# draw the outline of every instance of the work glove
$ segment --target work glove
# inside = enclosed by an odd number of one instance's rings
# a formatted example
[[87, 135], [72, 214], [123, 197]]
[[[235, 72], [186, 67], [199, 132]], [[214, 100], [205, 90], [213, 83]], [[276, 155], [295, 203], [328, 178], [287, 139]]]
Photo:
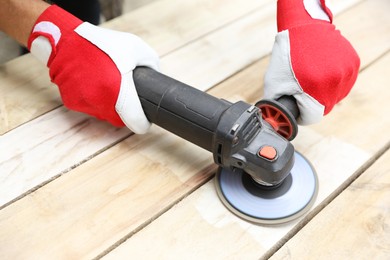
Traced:
[[332, 14], [325, 4], [325, 0], [277, 0], [277, 25], [278, 31], [272, 51], [271, 59], [265, 75], [264, 86], [264, 98], [277, 99], [283, 95], [292, 96], [296, 99], [300, 114], [298, 124], [306, 125], [319, 122], [323, 116], [330, 112], [336, 103], [342, 100], [350, 91], [356, 80], [360, 64], [360, 59], [352, 46], [340, 33], [332, 23]]
[[119, 32], [101, 28], [80, 20], [57, 6], [52, 5], [43, 12], [36, 22], [28, 41], [28, 47], [33, 55], [47, 65], [52, 82], [58, 86], [64, 105], [69, 109], [89, 114], [99, 119], [108, 121], [115, 126], [126, 126], [134, 132], [139, 134], [147, 132], [150, 124], [144, 113], [134, 85], [132, 74], [135, 66], [146, 66], [159, 71], [159, 59], [156, 53], [144, 42], [138, 37], [129, 33]]

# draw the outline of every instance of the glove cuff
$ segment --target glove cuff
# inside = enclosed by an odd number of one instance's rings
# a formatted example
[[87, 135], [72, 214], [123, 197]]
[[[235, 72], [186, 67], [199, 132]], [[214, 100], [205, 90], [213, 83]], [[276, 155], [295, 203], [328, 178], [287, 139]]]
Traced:
[[27, 47], [31, 52], [31, 53], [48, 66], [49, 66], [52, 60], [55, 56], [57, 52], [57, 46], [59, 43], [61, 38], [70, 33], [73, 33], [75, 28], [80, 25], [82, 21], [76, 17], [55, 5], [51, 5], [39, 16], [31, 32], [28, 40]]
[[333, 16], [329, 8], [325, 4], [325, 0], [278, 0], [277, 5], [277, 22], [278, 32], [289, 29], [299, 26], [316, 23], [332, 23]]

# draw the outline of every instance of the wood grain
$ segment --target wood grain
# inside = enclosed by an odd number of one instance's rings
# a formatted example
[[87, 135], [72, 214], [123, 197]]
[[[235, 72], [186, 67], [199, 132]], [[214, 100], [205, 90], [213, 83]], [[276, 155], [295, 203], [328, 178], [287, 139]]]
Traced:
[[[275, 227], [261, 227], [251, 225], [233, 216], [221, 205], [216, 197], [212, 183], [210, 182], [195, 192], [151, 224], [136, 234], [105, 257], [109, 259], [116, 259], [128, 255], [137, 256], [146, 255], [150, 258], [157, 257], [167, 259], [173, 256], [181, 258], [190, 256], [197, 259], [206, 257], [219, 259], [241, 257], [245, 259], [257, 259], [276, 245], [285, 243], [287, 239], [299, 229], [300, 223], [294, 222], [287, 225]], [[324, 135], [314, 130], [317, 128], [306, 127], [301, 129], [298, 139], [294, 142], [297, 148], [305, 154], [315, 166], [320, 180], [320, 190], [316, 205], [318, 205], [329, 196], [334, 194], [344, 182], [349, 182], [370, 157], [375, 156], [374, 148], [370, 147], [364, 150], [339, 137], [337, 133], [352, 133], [361, 132], [362, 128], [339, 128], [337, 132]], [[390, 65], [390, 54], [387, 55], [371, 65], [362, 72], [356, 87], [350, 96], [358, 96], [363, 99], [359, 89], [365, 89], [365, 94], [371, 93], [384, 93], [390, 81], [384, 72]], [[385, 148], [389, 140], [387, 134], [381, 134], [369, 128], [360, 136], [361, 142], [367, 142], [374, 137], [378, 139], [378, 143], [372, 143], [376, 151]], [[386, 100], [371, 102], [372, 95], [363, 95], [365, 103], [381, 107], [382, 111], [376, 110], [375, 115], [370, 113], [366, 119], [363, 113], [359, 118], [365, 122], [369, 121], [371, 116], [379, 116], [383, 113], [390, 113]], [[357, 106], [353, 103], [346, 102], [336, 110], [351, 111]], [[390, 117], [382, 118], [381, 122], [386, 129], [390, 126]], [[322, 123], [323, 128], [329, 128], [334, 123], [329, 120]], [[364, 4], [372, 5], [366, 1], [355, 10], [369, 10]], [[340, 122], [344, 119], [341, 114], [335, 121]], [[377, 1], [376, 5], [385, 4], [385, 1]], [[159, 241], [151, 244], [146, 241]], [[366, 16], [373, 17], [369, 12]], [[379, 140], [383, 144], [379, 147]]]
[[324, 209], [306, 226], [296, 235], [283, 246], [271, 259], [360, 259], [388, 259], [390, 254], [390, 220], [389, 216], [390, 208], [390, 151], [388, 151], [378, 160], [331, 203]]
[[[103, 122], [95, 123], [87, 123], [88, 127], [83, 127], [82, 122], [98, 122], [89, 116], [69, 111], [62, 107], [27, 123], [0, 137], [0, 146], [11, 148], [0, 153], [0, 167], [2, 171], [0, 186], [0, 205], [6, 204], [22, 194], [34, 189], [49, 180], [56, 177], [92, 157], [100, 151], [114, 144], [130, 134], [126, 129], [119, 130]], [[197, 41], [201, 43], [188, 44], [178, 51], [186, 53], [196, 53], [199, 49], [203, 50], [197, 55], [185, 56], [172, 54], [162, 58], [161, 62], [165, 70], [173, 71], [191, 80], [196, 68], [197, 73], [204, 75], [214, 75], [209, 77], [201, 77], [203, 90], [209, 88], [216, 82], [221, 81], [240, 70], [244, 64], [252, 63], [253, 57], [259, 57], [270, 51], [272, 38], [268, 37], [269, 45], [261, 45], [261, 38], [256, 35], [267, 35], [275, 25], [271, 22], [273, 18], [271, 8], [267, 7], [266, 12], [260, 10], [255, 20], [253, 16], [241, 18], [236, 24], [227, 26], [213, 32], [217, 37], [206, 35]], [[249, 27], [251, 34], [245, 34], [245, 38], [238, 41], [231, 31], [243, 30]], [[231, 44], [226, 44], [228, 48], [221, 52], [219, 44], [221, 38], [235, 45], [233, 49]], [[248, 45], [252, 46], [238, 59], [234, 58], [237, 50], [245, 49]], [[253, 25], [264, 20], [267, 21], [264, 28]], [[84, 144], [95, 142], [95, 137], [99, 140], [93, 145], [77, 145], [82, 139]], [[206, 64], [214, 64], [223, 63], [223, 67], [214, 67]], [[56, 152], [47, 157], [47, 151], [56, 149]], [[17, 138], [26, 138], [25, 142], [17, 142]], [[61, 123], [64, 118], [69, 118], [68, 122]], [[191, 64], [191, 69], [181, 64]], [[198, 88], [193, 82], [186, 82]], [[33, 165], [31, 167], [31, 160], [35, 160]], [[36, 146], [36, 150], [31, 148]], [[36, 151], [40, 151], [38, 156]], [[17, 188], [12, 188], [17, 184]], [[119, 135], [112, 134], [114, 132]]]
[[[213, 183], [209, 182], [196, 191], [142, 230], [131, 237], [125, 242], [107, 255], [105, 259], [119, 259], [129, 255], [138, 257], [144, 254], [149, 258], [169, 259], [173, 256], [178, 259], [191, 256], [195, 259], [204, 258], [220, 259], [231, 258], [257, 259], [261, 257], [274, 247], [284, 243], [296, 232], [306, 220], [304, 219], [278, 226], [260, 226], [252, 225], [234, 216], [218, 200]], [[318, 196], [314, 206], [314, 212], [323, 207], [321, 203], [354, 175], [374, 155], [342, 140], [336, 135], [324, 136], [307, 127], [302, 129], [298, 138], [294, 141], [296, 148], [302, 152], [309, 159], [316, 169], [319, 179], [320, 187]], [[374, 83], [379, 83], [383, 78], [382, 69], [390, 66], [390, 53], [387, 56], [374, 64], [368, 69], [362, 72], [357, 87], [361, 87], [373, 79], [379, 79]], [[376, 88], [370, 91], [381, 91], [388, 85], [376, 84]], [[384, 134], [381, 138], [383, 143], [382, 148], [389, 142], [388, 135]], [[367, 132], [362, 138], [369, 139], [378, 132]], [[384, 120], [385, 127], [390, 124], [390, 117]], [[351, 110], [354, 106], [346, 106], [342, 109]], [[345, 129], [345, 131], [360, 131], [360, 129]], [[158, 241], [152, 244], [147, 241]], [[319, 232], [313, 235], [319, 236]], [[169, 236], [167, 234], [170, 229]]]
[[134, 232], [153, 219], [157, 212], [163, 212], [180, 198], [179, 194], [185, 194], [197, 187], [207, 179], [215, 167], [211, 166], [212, 158], [208, 152], [153, 126], [151, 133], [145, 136], [134, 136], [122, 142], [20, 200], [0, 210], [0, 257], [5, 258], [22, 259], [34, 255], [49, 259], [68, 258], [75, 259], [95, 257], [129, 233]]
[[[80, 121], [97, 122], [93, 119], [79, 114], [68, 122], [73, 125], [61, 123], [63, 118], [77, 113], [65, 111], [64, 107], [43, 116], [38, 120], [34, 120], [0, 139], [0, 145], [13, 148], [0, 154], [0, 166], [3, 170], [4, 174], [0, 176], [1, 180], [0, 185], [0, 204], [3, 205], [8, 203], [18, 196], [67, 171], [76, 165], [86, 160], [105, 147], [111, 145], [122, 138], [129, 135], [128, 131], [115, 129], [104, 123], [88, 124], [88, 128], [80, 128]], [[205, 90], [233, 74], [241, 68], [269, 52], [272, 46], [273, 14], [273, 5], [269, 5], [241, 19], [234, 24], [222, 28], [192, 44], [188, 45], [174, 53], [163, 58], [162, 63], [168, 73], [175, 74], [185, 82]], [[43, 151], [46, 160], [37, 159], [32, 168], [30, 158], [36, 158], [37, 150], [29, 148], [39, 144], [38, 149], [45, 149], [56, 146], [57, 152], [48, 157]], [[87, 140], [90, 131], [94, 132], [93, 136], [100, 137], [95, 146], [75, 146], [79, 140]], [[15, 142], [20, 136], [27, 137], [25, 142]], [[72, 136], [73, 142], [66, 142], [67, 136]], [[118, 135], [106, 135], [112, 132], [118, 133]], [[255, 97], [260, 99], [260, 90]], [[213, 59], [209, 59], [210, 53], [213, 53]], [[263, 38], [268, 39], [266, 45]], [[224, 44], [220, 41], [225, 41], [229, 44]], [[248, 50], [239, 54], [243, 49]], [[89, 142], [95, 141], [93, 137]], [[49, 165], [51, 169], [45, 170]], [[50, 125], [56, 125], [55, 129]], [[17, 188], [13, 188], [17, 182]], [[211, 75], [206, 77], [201, 75]]]
[[50, 82], [48, 71], [38, 61], [29, 54], [15, 59], [0, 65], [0, 136], [6, 132], [21, 124], [57, 107], [60, 106], [60, 98], [57, 93], [58, 91]]
[[[199, 187], [210, 179], [215, 169], [209, 153], [155, 127], [147, 136], [133, 136], [112, 147], [115, 142], [109, 141], [102, 148], [96, 147], [89, 150], [89, 129], [84, 132], [74, 127], [88, 117], [72, 118], [79, 116], [69, 114], [71, 125], [61, 125], [66, 110], [62, 108], [52, 111], [58, 119], [47, 125], [45, 137], [37, 136], [25, 144], [17, 143], [16, 152], [23, 151], [17, 156], [23, 160], [33, 147], [55, 159], [38, 158], [34, 163], [56, 167], [58, 160], [68, 162], [59, 166], [58, 172], [68, 171], [63, 175], [54, 174], [59, 177], [0, 210], [0, 257], [5, 258], [27, 258], [34, 254], [46, 258], [90, 258], [104, 254], [128, 239], [125, 243], [106, 257], [129, 256], [174, 257], [201, 256], [245, 256], [257, 258], [290, 232], [294, 231], [294, 223], [282, 227], [267, 228], [251, 225], [232, 216], [218, 201], [211, 182]], [[231, 99], [257, 99], [263, 74], [268, 60], [264, 59], [243, 70], [230, 64], [235, 62], [232, 55], [245, 44], [227, 48], [232, 51], [217, 52], [222, 36], [231, 39], [227, 29], [225, 34], [219, 34], [215, 45], [209, 40], [214, 38], [208, 34], [185, 47], [206, 55], [202, 58], [190, 56], [188, 60], [177, 56], [176, 52], [183, 51], [183, 55], [192, 52], [176, 49], [167, 63], [180, 68], [174, 61], [184, 64], [192, 63], [192, 67], [183, 69], [183, 75], [190, 81], [194, 71], [205, 78], [212, 73], [220, 73], [220, 79], [212, 78], [211, 82], [223, 82], [209, 93]], [[320, 198], [324, 198], [335, 190], [347, 177], [352, 175], [376, 150], [378, 146], [365, 149], [352, 144], [340, 137], [345, 132], [335, 134], [318, 132], [315, 128], [303, 128], [295, 145], [309, 157], [317, 167], [321, 178]], [[363, 71], [367, 78], [384, 79], [375, 61], [387, 50], [372, 56], [367, 55], [364, 61], [365, 66], [370, 65], [373, 69]], [[9, 137], [15, 134], [15, 138], [25, 136], [29, 128], [37, 119], [7, 133], [1, 141], [11, 143]], [[25, 172], [19, 174], [14, 183], [29, 183], [39, 172], [35, 170], [33, 174], [25, 167]], [[249, 15], [225, 26], [235, 26], [237, 21], [247, 29], [249, 24], [241, 21], [245, 20], [258, 21]], [[201, 67], [210, 68], [208, 63], [226, 65], [228, 72], [221, 66], [211, 71], [205, 69], [203, 74], [198, 71]], [[109, 128], [97, 126], [93, 123], [92, 129], [97, 129], [95, 136], [100, 139]], [[381, 11], [369, 19], [382, 22], [387, 9], [377, 8]], [[386, 46], [377, 42], [377, 38], [364, 39], [363, 33], [357, 31], [354, 35], [379, 46]], [[251, 55], [258, 55], [259, 49], [249, 50], [247, 63], [253, 62]], [[355, 109], [349, 103], [336, 108], [340, 111]], [[364, 21], [353, 12], [346, 20]], [[381, 86], [373, 82], [371, 91], [382, 91]], [[383, 141], [389, 138], [383, 133], [375, 137]], [[66, 145], [75, 140], [86, 142], [79, 145]], [[359, 86], [364, 86], [368, 80], [359, 80]], [[378, 132], [366, 132], [366, 139]], [[45, 122], [50, 113], [38, 118]], [[382, 7], [385, 0], [373, 2]], [[219, 33], [227, 28], [223, 27], [211, 33]], [[200, 80], [201, 86], [211, 84]], [[329, 121], [324, 121], [324, 127], [329, 127]], [[59, 128], [53, 135], [51, 128]], [[240, 60], [241, 66], [245, 66], [245, 61]], [[77, 153], [80, 157], [75, 158], [71, 155]], [[389, 63], [379, 65], [388, 68]], [[73, 137], [62, 139], [61, 135]], [[375, 31], [377, 25], [369, 28]], [[350, 129], [354, 133], [360, 129]], [[165, 212], [164, 216], [154, 220]], [[209, 39], [198, 45], [205, 38]], [[117, 136], [119, 141], [124, 136]], [[334, 163], [339, 167], [334, 170]], [[36, 129], [42, 126], [39, 122]], [[191, 63], [193, 59], [200, 61]], [[56, 143], [50, 147], [50, 142]], [[50, 175], [44, 178], [50, 180]]]
[[0, 137], [0, 180], [0, 208], [20, 196], [39, 187], [45, 183], [64, 174], [96, 154], [108, 148], [117, 142], [131, 134], [129, 130], [125, 128], [120, 129], [113, 127], [107, 123], [100, 121], [79, 113], [69, 111], [62, 107], [42, 116]]

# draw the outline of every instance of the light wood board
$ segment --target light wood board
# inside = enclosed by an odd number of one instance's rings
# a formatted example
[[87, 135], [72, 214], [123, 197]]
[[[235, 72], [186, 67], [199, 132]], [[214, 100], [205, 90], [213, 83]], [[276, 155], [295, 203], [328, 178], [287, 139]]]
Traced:
[[[0, 146], [10, 148], [0, 152], [0, 169], [8, 169], [5, 174], [1, 170], [0, 179], [1, 204], [0, 211], [0, 258], [19, 259], [37, 256], [48, 259], [91, 258], [104, 255], [108, 258], [225, 258], [258, 258], [274, 250], [297, 232], [305, 221], [310, 221], [311, 215], [287, 225], [272, 228], [252, 225], [237, 218], [228, 212], [217, 199], [211, 179], [216, 168], [209, 153], [154, 126], [148, 135], [136, 136], [124, 129], [120, 130], [81, 114], [67, 111], [63, 106], [47, 113], [47, 107], [38, 111], [36, 120], [30, 115], [18, 121], [22, 126], [11, 128], [0, 139]], [[370, 158], [378, 153], [389, 140], [387, 134], [367, 125], [371, 118], [390, 112], [384, 97], [376, 98], [378, 92], [386, 92], [389, 84], [386, 73], [389, 67], [389, 42], [384, 34], [389, 32], [386, 0], [335, 2], [341, 16], [336, 16], [335, 23], [351, 41], [361, 54], [363, 70], [350, 99], [343, 102], [318, 126], [301, 128], [294, 145], [310, 159], [316, 167], [320, 178], [320, 193], [313, 214], [323, 209], [322, 202], [337, 194]], [[199, 5], [199, 8], [207, 7], [204, 15], [211, 18], [214, 11], [223, 22], [209, 31], [206, 22], [202, 32], [190, 33], [182, 43], [166, 53], [162, 60], [164, 72], [204, 90], [222, 82], [208, 92], [214, 95], [232, 100], [242, 99], [253, 102], [261, 97], [261, 82], [268, 60], [265, 56], [269, 54], [273, 39], [275, 2], [269, 0], [270, 4], [258, 7], [251, 6], [233, 19], [226, 18], [235, 10], [212, 11], [220, 5]], [[388, 129], [390, 123], [388, 117], [380, 121]], [[367, 31], [355, 30], [356, 24], [361, 24]], [[346, 120], [351, 122], [351, 126], [338, 127]], [[147, 14], [147, 6], [138, 10]], [[183, 5], [195, 1], [181, 1]], [[44, 85], [48, 80], [37, 80]], [[374, 109], [378, 106], [383, 107], [381, 111]], [[357, 103], [365, 105], [357, 109]], [[193, 20], [201, 19], [194, 14]], [[168, 1], [157, 1], [166, 5]], [[376, 46], [374, 51], [368, 46]], [[349, 136], [359, 136], [358, 140]]]
[[[0, 146], [11, 147], [12, 151], [4, 151], [5, 155], [0, 161], [0, 166], [5, 164], [7, 174], [1, 176], [0, 189], [4, 191], [0, 198], [0, 204], [5, 204], [24, 193], [33, 190], [42, 183], [58, 176], [86, 160], [98, 152], [129, 135], [129, 132], [123, 129], [119, 131], [104, 123], [88, 124], [93, 130], [87, 127], [80, 128], [80, 122], [97, 121], [87, 116], [79, 115], [77, 117], [73, 116], [74, 112], [69, 112], [62, 108], [46, 114], [37, 120], [31, 121], [6, 136], [0, 138]], [[179, 75], [173, 77], [181, 80], [200, 89], [205, 90], [209, 88], [214, 84], [223, 80], [238, 71], [244, 66], [265, 55], [269, 52], [272, 46], [274, 22], [274, 4], [267, 5], [251, 14], [238, 20], [233, 24], [229, 24], [198, 40], [185, 46], [173, 53], [162, 58], [163, 73]], [[44, 160], [37, 160], [34, 167], [30, 169], [28, 158], [34, 158], [36, 150], [27, 148], [38, 145], [47, 149], [56, 145], [58, 152]], [[90, 146], [78, 146], [76, 152], [72, 143], [64, 142], [68, 135], [77, 137], [72, 139], [74, 143], [87, 139], [90, 131], [93, 131], [99, 140], [96, 147]], [[71, 115], [70, 124], [62, 125], [63, 117], [67, 117]], [[19, 136], [26, 137], [26, 142], [15, 142], [14, 137], [19, 138]], [[12, 183], [19, 182], [23, 179], [26, 181], [14, 189]], [[110, 135], [110, 132], [118, 133], [118, 136]], [[52, 124], [57, 126], [51, 133]], [[257, 100], [262, 96], [259, 90]], [[46, 165], [50, 166], [49, 170], [44, 170]], [[231, 33], [242, 31], [236, 35]], [[41, 129], [46, 129], [43, 133]], [[34, 138], [36, 134], [39, 138]], [[9, 159], [11, 154], [13, 159]]]
[[[0, 175], [0, 206], [8, 203], [22, 194], [33, 190], [42, 183], [57, 177], [77, 165], [89, 159], [99, 152], [111, 146], [131, 133], [125, 129], [119, 130], [103, 122], [89, 123], [98, 121], [88, 116], [68, 111], [64, 108], [60, 107], [34, 120], [28, 122], [11, 132], [7, 133], [0, 137], [0, 146], [10, 147], [10, 151], [4, 150], [0, 153], [0, 166], [5, 174]], [[219, 37], [211, 37], [207, 35], [196, 42], [184, 46], [177, 52], [196, 53], [199, 48], [204, 51], [198, 55], [189, 57], [173, 53], [162, 58], [161, 62], [165, 73], [170, 74], [165, 71], [172, 71], [190, 79], [196, 67], [198, 73], [202, 75], [214, 75], [209, 77], [200, 77], [202, 85], [193, 84], [192, 80], [183, 81], [201, 89], [210, 88], [215, 82], [222, 81], [239, 70], [246, 64], [252, 63], [253, 57], [259, 57], [269, 52], [272, 42], [271, 33], [268, 38], [269, 45], [262, 45], [261, 37], [251, 35], [265, 35], [271, 32], [272, 7], [268, 5], [264, 14], [264, 8], [260, 10], [257, 17], [253, 16], [243, 17], [237, 23], [223, 27], [219, 30], [213, 31]], [[245, 34], [246, 38], [239, 40], [230, 32], [249, 28], [251, 34]], [[249, 45], [251, 52], [246, 52], [237, 62], [234, 54], [239, 50], [246, 49]], [[264, 16], [268, 18], [266, 28], [252, 26], [264, 19]], [[218, 44], [221, 38], [226, 40], [228, 48], [221, 51]], [[213, 64], [222, 62], [224, 66], [211, 68], [206, 64]], [[55, 146], [56, 152], [47, 156], [44, 150], [54, 149]], [[74, 145], [79, 143], [94, 142], [92, 145]], [[184, 64], [191, 64], [193, 69], [179, 65]], [[25, 142], [16, 142], [21, 137], [25, 138]], [[35, 161], [34, 166], [30, 166], [31, 159]], [[71, 142], [67, 142], [68, 136], [72, 136]], [[13, 188], [18, 182], [17, 189]], [[212, 60], [210, 54], [214, 54]], [[38, 150], [41, 151], [37, 157]], [[232, 44], [236, 47], [232, 49]], [[95, 142], [95, 138], [99, 141]]]
[[390, 253], [390, 176], [390, 151], [388, 151], [333, 201], [324, 209], [305, 227], [282, 247], [271, 259], [383, 259], [389, 259]]
[[[339, 127], [337, 131], [323, 135], [310, 127], [302, 128], [299, 136], [294, 142], [298, 150], [302, 151], [316, 167], [320, 182], [320, 189], [315, 210], [300, 222], [296, 221], [287, 225], [275, 227], [264, 227], [254, 226], [233, 216], [219, 202], [211, 182], [199, 189], [147, 227], [133, 236], [105, 257], [109, 259], [115, 259], [128, 255], [137, 256], [146, 255], [151, 258], [159, 256], [168, 259], [174, 256], [179, 259], [190, 256], [197, 259], [206, 257], [222, 259], [229, 258], [255, 259], [268, 255], [285, 242], [307, 221], [324, 206], [321, 202], [327, 203], [328, 199], [334, 196], [358, 174], [367, 161], [372, 160], [384, 149], [388, 148], [389, 134], [380, 132], [373, 128], [360, 126], [351, 128]], [[376, 99], [377, 94], [385, 91], [390, 82], [388, 77], [384, 77], [390, 65], [390, 55], [389, 53], [372, 64], [361, 73], [355, 90], [351, 93], [351, 101], [346, 101], [335, 109], [339, 110], [332, 116], [332, 120], [325, 120], [322, 124], [324, 129], [335, 128], [332, 121], [342, 122], [344, 114], [340, 111], [350, 112], [355, 110], [356, 105], [353, 100], [359, 98], [362, 103], [368, 106], [380, 106], [382, 110], [376, 110], [375, 114], [360, 112], [360, 122], [370, 122], [371, 117], [381, 117], [380, 121], [385, 130], [390, 126], [390, 118], [380, 116], [390, 112], [386, 99]], [[339, 137], [338, 133], [345, 131], [351, 134], [360, 133], [359, 141], [367, 143], [375, 136], [379, 142], [372, 142], [370, 147], [362, 148]], [[370, 10], [368, 5], [374, 4], [367, 1], [355, 8], [362, 10]], [[159, 241], [152, 244], [145, 241]], [[298, 253], [297, 258], [304, 256]], [[375, 146], [376, 152], [371, 152]], [[169, 231], [170, 236], [164, 236]], [[367, 12], [367, 16], [373, 16]]]
[[[124, 243], [105, 257], [109, 259], [118, 259], [127, 255], [131, 255], [136, 257], [146, 256], [150, 259], [157, 257], [164, 259], [169, 259], [173, 257], [177, 259], [190, 256], [194, 259], [206, 258], [221, 259], [229, 258], [256, 259], [269, 254], [282, 245], [311, 218], [311, 214], [300, 222], [296, 221], [286, 225], [266, 227], [252, 225], [233, 216], [227, 209], [222, 206], [217, 197], [212, 181], [210, 181], [151, 224], [130, 238]], [[320, 211], [332, 196], [349, 183], [367, 162], [374, 159], [380, 154], [371, 154], [334, 136], [322, 136], [309, 129], [305, 129], [296, 146], [309, 158], [316, 168], [319, 177], [320, 189], [313, 213]], [[358, 86], [362, 86], [373, 78], [384, 79], [380, 75], [390, 64], [390, 54], [362, 73]], [[383, 144], [379, 152], [389, 147], [389, 135], [382, 135]], [[379, 80], [374, 82], [378, 89], [382, 89], [388, 86]], [[384, 121], [384, 127], [390, 127], [390, 118]], [[363, 138], [369, 139], [374, 133], [367, 133]], [[322, 240], [319, 232], [312, 235], [318, 236], [318, 240]], [[302, 251], [296, 258], [305, 256]], [[382, 214], [386, 214], [388, 208], [384, 208]], [[147, 241], [156, 241], [151, 244]]]

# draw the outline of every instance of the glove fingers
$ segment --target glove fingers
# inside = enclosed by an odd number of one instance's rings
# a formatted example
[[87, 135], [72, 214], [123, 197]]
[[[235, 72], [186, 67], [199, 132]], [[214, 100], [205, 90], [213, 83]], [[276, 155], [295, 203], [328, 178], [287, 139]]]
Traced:
[[129, 33], [118, 32], [94, 26], [88, 23], [84, 23], [75, 30], [79, 35], [90, 42], [95, 45], [109, 56], [115, 64], [121, 75], [121, 83], [115, 107], [117, 113], [127, 127], [137, 134], [143, 134], [147, 132], [151, 125], [144, 113], [136, 90], [134, 84], [132, 74], [136, 66], [146, 66], [159, 71], [159, 59], [157, 53], [150, 47], [146, 44], [138, 37]]
[[296, 77], [292, 66], [290, 54], [290, 43], [289, 32], [287, 30], [277, 34], [273, 48], [270, 62], [266, 72], [264, 82], [265, 86], [264, 91], [264, 97], [268, 99], [277, 99], [284, 95], [290, 96], [294, 96], [300, 111], [300, 115], [297, 121], [302, 125], [314, 124], [320, 121], [324, 113], [324, 106], [303, 91], [302, 87]]
[[126, 73], [138, 66], [147, 66], [157, 70], [159, 69], [158, 60], [158, 56], [156, 52], [142, 41], [140, 38], [130, 33], [118, 32], [95, 26], [86, 22], [79, 26], [75, 30], [80, 36], [89, 41], [107, 54], [114, 62], [121, 73]]
[[357, 77], [360, 63], [358, 55], [351, 45], [332, 24], [332, 14], [325, 4], [325, 0], [278, 0], [278, 33], [276, 39], [269, 66], [265, 76], [265, 97], [275, 99], [285, 95], [295, 96], [300, 112], [299, 124], [310, 124], [320, 121], [323, 116], [331, 111], [334, 106], [349, 93]]
[[118, 32], [102, 28], [83, 22], [55, 5], [52, 5], [39, 17], [28, 40], [28, 46], [35, 55], [49, 67], [51, 80], [58, 85], [64, 105], [70, 109], [86, 113], [107, 121], [116, 126], [121, 126], [125, 124], [136, 133], [145, 133], [150, 125], [143, 111], [133, 82], [132, 71], [137, 66], [147, 66], [159, 70], [158, 54], [138, 37], [129, 33]]
[[144, 43], [142, 39], [135, 35], [130, 35], [134, 38], [133, 45], [135, 45], [131, 48], [138, 51], [132, 55], [136, 56], [135, 57], [136, 62], [137, 60], [136, 66], [145, 66], [153, 69], [160, 72], [160, 68], [159, 57], [155, 50], [153, 49], [149, 46]]
[[291, 57], [291, 62], [294, 73], [304, 91], [325, 106], [324, 114], [329, 113], [337, 102], [342, 100], [350, 91], [356, 80], [360, 64], [359, 58], [356, 52], [348, 41], [330, 24], [325, 24], [321, 25], [309, 25], [289, 30], [290, 39]]
[[330, 11], [325, 5], [324, 1], [314, 0], [278, 0], [277, 7], [277, 23], [279, 32], [285, 30], [299, 26], [307, 24], [318, 23], [323, 23], [323, 21], [331, 22], [332, 18], [332, 15]]

